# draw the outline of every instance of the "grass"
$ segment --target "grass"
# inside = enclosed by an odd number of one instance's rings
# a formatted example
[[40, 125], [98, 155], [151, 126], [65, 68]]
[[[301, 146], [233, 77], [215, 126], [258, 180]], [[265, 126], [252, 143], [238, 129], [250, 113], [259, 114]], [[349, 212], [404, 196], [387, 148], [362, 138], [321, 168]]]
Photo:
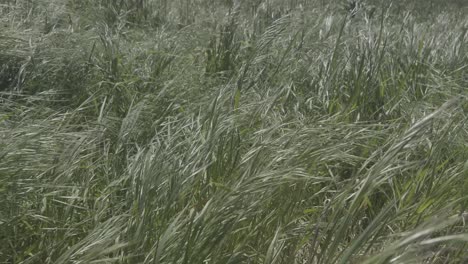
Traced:
[[0, 3], [0, 263], [364, 263], [467, 263], [468, 253], [468, 101], [467, 10], [462, 1], [433, 2], [412, 1], [405, 9], [402, 2], [362, 1], [358, 3], [295, 0], [285, 1], [140, 0], [136, 1], [33, 1], [19, 0]]

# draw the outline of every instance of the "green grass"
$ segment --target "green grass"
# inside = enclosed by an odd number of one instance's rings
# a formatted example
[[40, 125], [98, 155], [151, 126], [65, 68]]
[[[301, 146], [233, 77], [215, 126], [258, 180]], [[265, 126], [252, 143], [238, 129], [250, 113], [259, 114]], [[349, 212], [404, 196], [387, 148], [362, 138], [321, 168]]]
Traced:
[[0, 7], [0, 263], [308, 263], [312, 264], [347, 263], [468, 263], [468, 33], [468, 11], [462, 1], [412, 1], [406, 7], [403, 1], [363, 1], [352, 10], [346, 1], [295, 0], [283, 1], [143, 0], [125, 1], [95, 0], [35, 1], [1, 1]]

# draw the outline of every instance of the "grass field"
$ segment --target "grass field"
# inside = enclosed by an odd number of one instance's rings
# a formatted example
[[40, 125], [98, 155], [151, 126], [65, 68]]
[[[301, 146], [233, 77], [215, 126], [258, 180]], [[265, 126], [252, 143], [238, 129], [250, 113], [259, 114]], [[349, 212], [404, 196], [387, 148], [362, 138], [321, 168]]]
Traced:
[[254, 0], [249, 1], [215, 0], [0, 0], [0, 263], [178, 263], [182, 264], [243, 263], [371, 264], [382, 263], [468, 263], [468, 10], [465, 1], [396, 1]]

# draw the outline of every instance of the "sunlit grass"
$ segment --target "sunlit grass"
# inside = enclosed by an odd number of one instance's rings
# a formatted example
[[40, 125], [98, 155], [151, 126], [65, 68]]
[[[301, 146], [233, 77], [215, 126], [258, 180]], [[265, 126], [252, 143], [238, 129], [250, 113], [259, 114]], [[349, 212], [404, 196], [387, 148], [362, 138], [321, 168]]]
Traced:
[[0, 7], [0, 263], [377, 263], [466, 263], [468, 259], [468, 195], [468, 57], [466, 53], [468, 19], [462, 5], [437, 5], [439, 12], [428, 14], [428, 2], [419, 9], [402, 10], [400, 2], [381, 4], [376, 1], [345, 1], [336, 4], [323, 1], [164, 1], [5, 1]]

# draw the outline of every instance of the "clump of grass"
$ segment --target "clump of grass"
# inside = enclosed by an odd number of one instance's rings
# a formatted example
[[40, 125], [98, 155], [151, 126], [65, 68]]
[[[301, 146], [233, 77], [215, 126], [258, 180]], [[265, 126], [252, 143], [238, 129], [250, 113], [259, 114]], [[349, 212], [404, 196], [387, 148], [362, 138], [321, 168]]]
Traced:
[[311, 1], [257, 1], [249, 3], [230, 1], [154, 1], [17, 1], [1, 5], [0, 63], [0, 216], [0, 262], [11, 263], [454, 263], [467, 262], [467, 219], [468, 158], [467, 95], [466, 16], [448, 7], [432, 18], [420, 11], [398, 12], [399, 3], [389, 6], [362, 0], [356, 12], [342, 9], [344, 5]]

